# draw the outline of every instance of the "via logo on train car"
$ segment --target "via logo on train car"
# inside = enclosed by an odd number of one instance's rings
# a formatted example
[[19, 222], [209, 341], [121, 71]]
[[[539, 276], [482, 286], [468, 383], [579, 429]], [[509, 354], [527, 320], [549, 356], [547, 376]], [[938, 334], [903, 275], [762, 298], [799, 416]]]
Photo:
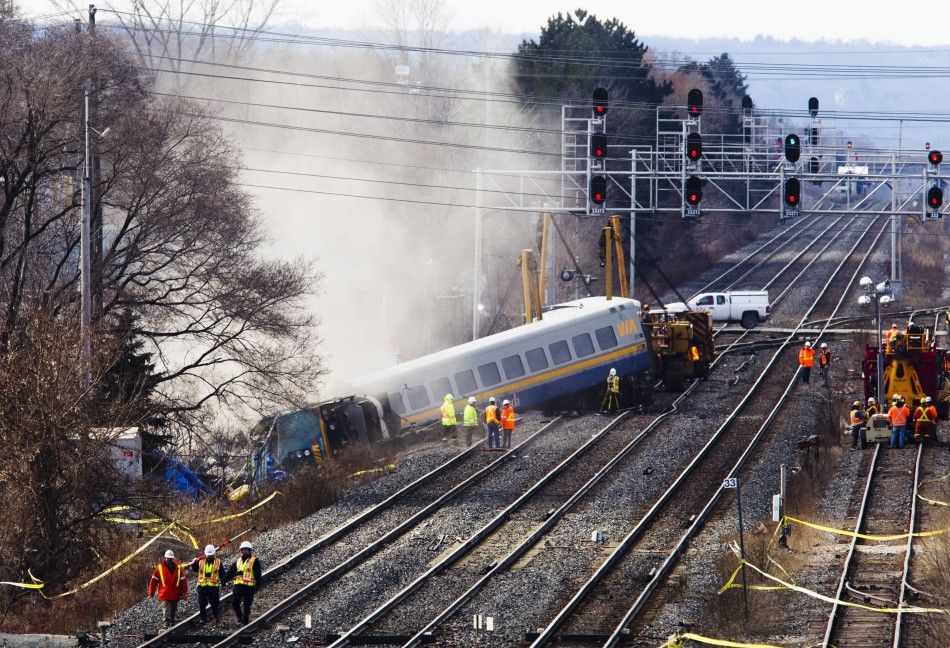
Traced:
[[624, 337], [636, 334], [638, 330], [638, 322], [634, 319], [627, 320], [620, 320], [617, 325], [618, 334], [622, 337]]

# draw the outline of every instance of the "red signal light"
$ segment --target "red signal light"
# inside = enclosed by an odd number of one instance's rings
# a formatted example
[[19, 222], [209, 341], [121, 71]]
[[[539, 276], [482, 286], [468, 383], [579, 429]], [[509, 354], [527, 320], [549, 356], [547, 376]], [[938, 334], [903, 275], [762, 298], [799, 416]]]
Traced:
[[931, 150], [928, 155], [928, 160], [931, 165], [935, 166], [939, 165], [942, 161], [943, 157], [942, 153], [938, 150]]

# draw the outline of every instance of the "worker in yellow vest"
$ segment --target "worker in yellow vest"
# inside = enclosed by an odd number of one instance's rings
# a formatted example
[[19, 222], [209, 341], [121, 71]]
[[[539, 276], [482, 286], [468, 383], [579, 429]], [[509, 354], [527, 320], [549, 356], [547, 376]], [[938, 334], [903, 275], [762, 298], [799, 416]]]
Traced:
[[225, 576], [225, 581], [235, 581], [232, 593], [232, 606], [237, 617], [239, 624], [245, 625], [249, 622], [251, 607], [255, 593], [261, 584], [261, 563], [253, 553], [253, 546], [251, 542], [245, 541], [240, 544], [240, 555], [236, 561], [228, 570]]
[[197, 585], [199, 616], [200, 623], [204, 624], [207, 620], [207, 610], [209, 606], [216, 625], [219, 619], [221, 575], [221, 560], [216, 557], [217, 548], [212, 544], [208, 544], [205, 548], [202, 556], [193, 560], [189, 565], [190, 570], [197, 572]]
[[489, 405], [484, 409], [484, 414], [487, 430], [487, 448], [491, 449], [500, 447], [500, 427], [501, 421], [498, 408], [494, 397], [489, 397]]
[[856, 448], [860, 440], [861, 432], [861, 428], [867, 423], [867, 413], [862, 406], [861, 401], [855, 400], [852, 408], [849, 414], [849, 421], [851, 429], [852, 441], [852, 449]]
[[611, 368], [607, 380], [607, 386], [604, 398], [602, 399], [601, 411], [615, 411], [619, 410], [620, 380], [615, 368]]
[[470, 396], [468, 400], [463, 412], [463, 426], [465, 433], [465, 443], [466, 447], [471, 445], [474, 431], [479, 427], [478, 413], [475, 407], [476, 400], [474, 396]]
[[928, 395], [916, 409], [913, 416], [914, 426], [914, 437], [915, 441], [920, 442], [928, 441], [933, 439], [937, 418], [937, 410], [932, 404], [932, 399]]
[[454, 399], [452, 394], [446, 394], [443, 400], [443, 404], [440, 409], [442, 426], [442, 441], [447, 441], [450, 439], [455, 439], [457, 422], [456, 413], [454, 406]]

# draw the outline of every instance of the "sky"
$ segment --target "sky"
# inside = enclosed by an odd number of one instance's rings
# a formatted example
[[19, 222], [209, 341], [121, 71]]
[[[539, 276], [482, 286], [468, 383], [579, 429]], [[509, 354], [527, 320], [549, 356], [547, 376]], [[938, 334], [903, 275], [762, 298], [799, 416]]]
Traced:
[[[904, 0], [897, 8], [893, 2], [881, 0], [799, 0], [793, 2], [770, 0], [722, 0], [715, 2], [696, 0], [586, 0], [561, 4], [547, 0], [479, 0], [445, 0], [452, 17], [450, 24], [453, 29], [464, 30], [485, 27], [510, 33], [537, 32], [551, 14], [581, 7], [602, 17], [618, 17], [642, 36], [723, 37], [749, 40], [761, 34], [781, 39], [820, 40], [865, 40], [906, 45], [934, 46], [950, 43], [950, 32], [933, 27], [950, 21], [950, 3], [930, 0]], [[298, 22], [309, 27], [359, 29], [378, 26], [377, 12], [378, 0], [282, 0], [281, 22]], [[56, 12], [52, 0], [19, 0], [27, 16], [39, 16]], [[113, 0], [113, 6], [120, 7], [124, 0]]]

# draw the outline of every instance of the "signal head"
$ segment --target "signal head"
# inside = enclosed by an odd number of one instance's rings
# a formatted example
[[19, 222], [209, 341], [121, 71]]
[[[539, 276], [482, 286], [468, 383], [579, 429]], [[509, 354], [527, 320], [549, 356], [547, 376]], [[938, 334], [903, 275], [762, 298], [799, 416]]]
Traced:
[[606, 114], [608, 106], [608, 95], [607, 90], [601, 87], [597, 87], [593, 92], [592, 108], [594, 117], [600, 117]]
[[685, 153], [688, 160], [699, 160], [702, 154], [702, 138], [700, 134], [695, 132], [687, 134]]
[[752, 98], [748, 95], [744, 95], [741, 103], [742, 109], [745, 114], [751, 114], [753, 110], [753, 103]]
[[943, 158], [942, 152], [938, 150], [931, 150], [928, 155], [928, 162], [934, 166], [938, 166], [942, 162]]
[[607, 136], [604, 134], [597, 133], [599, 134], [592, 134], [590, 140], [590, 157], [600, 159], [606, 158], [607, 152]]
[[691, 176], [687, 178], [684, 188], [684, 197], [687, 204], [694, 206], [699, 204], [702, 199], [702, 180], [696, 176]]
[[801, 141], [797, 134], [788, 134], [785, 139], [784, 144], [784, 148], [785, 158], [792, 163], [797, 162], [800, 156], [801, 148]]
[[938, 186], [931, 186], [927, 193], [927, 204], [930, 209], [938, 209], [942, 206], [943, 200], [943, 190]]
[[597, 205], [603, 205], [606, 199], [607, 183], [606, 176], [600, 175], [596, 175], [591, 177], [589, 196], [591, 202]]
[[818, 112], [819, 108], [819, 100], [815, 97], [811, 97], [808, 101], [808, 110], [811, 117], [813, 118], [817, 117]]
[[703, 104], [703, 93], [698, 89], [693, 89], [689, 90], [687, 98], [688, 113], [691, 117], [701, 115]]
[[801, 182], [796, 178], [789, 178], [785, 181], [784, 194], [784, 199], [787, 206], [796, 207], [801, 203]]

